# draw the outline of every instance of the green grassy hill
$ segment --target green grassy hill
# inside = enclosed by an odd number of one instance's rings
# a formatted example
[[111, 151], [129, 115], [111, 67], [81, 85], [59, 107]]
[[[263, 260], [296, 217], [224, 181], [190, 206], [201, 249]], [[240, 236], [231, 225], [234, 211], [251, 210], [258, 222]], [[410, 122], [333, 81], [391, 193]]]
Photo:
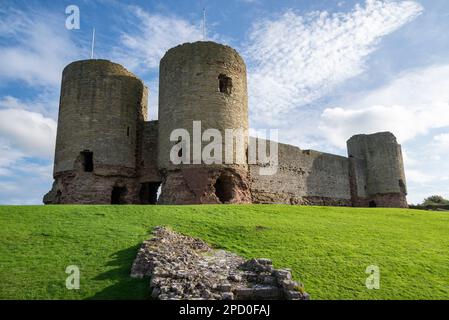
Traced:
[[[313, 299], [449, 299], [449, 214], [399, 209], [368, 209], [271, 205], [222, 206], [0, 206], [0, 299], [139, 299], [148, 297], [148, 279], [136, 280], [129, 277], [130, 268], [138, 247], [156, 225], [165, 225], [183, 233], [201, 238], [214, 245], [237, 253], [246, 257], [267, 257], [273, 260], [275, 267], [291, 267], [295, 279], [303, 282]], [[81, 272], [81, 287], [78, 291], [65, 289], [65, 268], [69, 265], [79, 265]], [[365, 286], [365, 268], [370, 265], [379, 265], [381, 274], [381, 289], [369, 291]]]

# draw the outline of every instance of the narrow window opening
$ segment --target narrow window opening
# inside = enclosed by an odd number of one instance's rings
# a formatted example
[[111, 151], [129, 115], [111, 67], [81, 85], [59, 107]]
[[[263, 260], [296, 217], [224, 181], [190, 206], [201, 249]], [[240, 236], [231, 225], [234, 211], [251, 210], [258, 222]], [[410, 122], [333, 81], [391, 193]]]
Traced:
[[157, 191], [157, 202], [159, 202], [159, 199], [161, 195], [162, 189], [162, 184], [160, 184]]
[[127, 136], [129, 137], [130, 132], [130, 128], [128, 125], [127, 130]]
[[401, 178], [399, 181], [399, 185], [400, 191], [402, 194], [407, 194], [406, 187], [404, 182]]
[[230, 94], [232, 93], [232, 79], [229, 77], [223, 74], [221, 74], [218, 76], [219, 84], [219, 90], [221, 93]]
[[93, 161], [93, 152], [89, 151], [83, 151], [82, 153], [81, 151], [82, 163], [84, 172], [93, 172], [93, 166], [94, 168]]
[[153, 205], [157, 204], [160, 193], [160, 187], [161, 183], [159, 182], [146, 182], [141, 184], [140, 192], [139, 195], [141, 204], [148, 204]]
[[214, 185], [215, 190], [215, 194], [220, 202], [223, 203], [229, 203], [233, 198], [233, 184], [232, 179], [230, 176], [226, 176], [222, 175], [216, 181]]
[[122, 187], [114, 186], [112, 190], [111, 197], [111, 204], [126, 204], [125, 197], [127, 192], [127, 188], [126, 187]]
[[369, 203], [369, 207], [373, 208], [377, 207], [377, 203], [374, 201], [370, 201]]

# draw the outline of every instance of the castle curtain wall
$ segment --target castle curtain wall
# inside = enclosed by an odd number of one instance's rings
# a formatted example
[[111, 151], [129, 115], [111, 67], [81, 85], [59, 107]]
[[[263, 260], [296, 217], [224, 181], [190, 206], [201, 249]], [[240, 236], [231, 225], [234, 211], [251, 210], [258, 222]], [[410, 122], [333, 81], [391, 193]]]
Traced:
[[351, 196], [349, 180], [349, 163], [348, 158], [310, 150], [302, 150], [294, 146], [278, 143], [278, 167], [277, 172], [273, 175], [260, 175], [261, 164], [256, 164], [250, 165], [250, 175], [252, 199], [254, 203], [271, 203], [294, 204], [321, 205], [328, 205], [351, 206]]

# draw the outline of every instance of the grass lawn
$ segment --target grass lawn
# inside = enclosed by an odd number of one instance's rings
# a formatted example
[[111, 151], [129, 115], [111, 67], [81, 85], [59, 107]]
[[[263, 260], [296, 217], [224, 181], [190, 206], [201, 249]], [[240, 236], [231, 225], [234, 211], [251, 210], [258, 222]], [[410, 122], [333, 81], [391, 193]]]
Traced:
[[[138, 247], [156, 225], [164, 225], [188, 235], [197, 236], [218, 247], [226, 249], [247, 257], [267, 257], [273, 260], [275, 267], [290, 267], [296, 280], [302, 281], [313, 299], [449, 299], [449, 213], [394, 209], [382, 209], [286, 206], [282, 205], [244, 205], [232, 206], [218, 205], [196, 206], [69, 206], [0, 206], [0, 299], [137, 299], [148, 298], [148, 279], [138, 280], [129, 278], [130, 268]], [[65, 285], [67, 265], [78, 265], [81, 272], [81, 290], [66, 290]], [[379, 290], [368, 290], [365, 286], [365, 269], [370, 265], [380, 266], [381, 286]]]

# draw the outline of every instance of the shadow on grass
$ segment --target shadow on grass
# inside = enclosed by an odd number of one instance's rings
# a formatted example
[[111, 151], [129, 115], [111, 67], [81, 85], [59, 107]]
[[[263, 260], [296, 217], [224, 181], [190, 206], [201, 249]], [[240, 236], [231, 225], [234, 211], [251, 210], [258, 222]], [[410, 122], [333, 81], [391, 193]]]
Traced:
[[113, 281], [114, 284], [104, 289], [88, 299], [106, 300], [111, 299], [149, 299], [149, 278], [139, 279], [134, 279], [130, 277], [130, 272], [133, 261], [137, 254], [140, 244], [127, 249], [119, 251], [112, 255], [113, 260], [108, 262], [106, 266], [114, 266], [114, 268], [95, 277], [94, 280], [104, 280]]

